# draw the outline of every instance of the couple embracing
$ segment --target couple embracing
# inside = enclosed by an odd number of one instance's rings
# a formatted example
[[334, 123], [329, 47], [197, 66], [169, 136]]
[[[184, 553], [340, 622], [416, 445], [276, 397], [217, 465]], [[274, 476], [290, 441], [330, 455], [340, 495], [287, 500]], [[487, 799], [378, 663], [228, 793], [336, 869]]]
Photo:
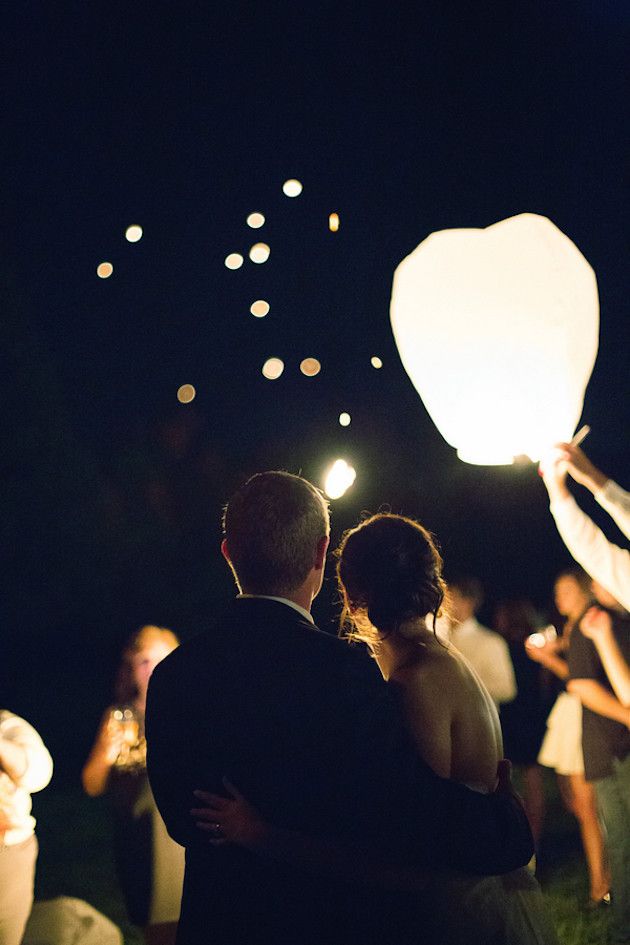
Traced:
[[368, 646], [351, 646], [315, 627], [309, 609], [321, 587], [329, 538], [329, 510], [319, 491], [304, 479], [281, 471], [254, 475], [231, 499], [225, 511], [223, 552], [241, 593], [207, 631], [183, 644], [156, 668], [150, 685], [146, 721], [149, 775], [159, 809], [173, 838], [186, 847], [186, 871], [177, 945], [554, 945], [556, 938], [544, 914], [540, 889], [525, 867], [533, 852], [528, 823], [503, 768], [497, 789], [497, 770], [502, 757], [501, 731], [493, 702], [464, 659], [430, 631], [443, 599], [442, 561], [429, 533], [418, 523], [397, 515], [375, 515], [345, 535], [339, 550], [337, 568], [348, 635]]

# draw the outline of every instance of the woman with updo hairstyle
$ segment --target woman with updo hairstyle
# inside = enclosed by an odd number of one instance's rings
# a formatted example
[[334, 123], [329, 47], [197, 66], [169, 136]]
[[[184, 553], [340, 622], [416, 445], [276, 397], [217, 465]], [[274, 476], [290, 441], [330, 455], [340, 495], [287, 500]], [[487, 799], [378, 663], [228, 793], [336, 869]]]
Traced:
[[[462, 783], [486, 794], [496, 789], [498, 765], [503, 756], [501, 731], [495, 703], [464, 657], [449, 643], [439, 640], [434, 631], [444, 595], [441, 556], [430, 533], [418, 522], [401, 515], [384, 514], [373, 515], [345, 534], [336, 553], [339, 587], [343, 603], [342, 632], [349, 640], [367, 644], [385, 680], [398, 688], [408, 727], [420, 755], [438, 776]], [[540, 888], [530, 872], [524, 868], [502, 876], [468, 876], [440, 873], [427, 879], [425, 891], [438, 927], [440, 945], [557, 945], [557, 938], [546, 916]], [[221, 828], [222, 842], [235, 842], [255, 850], [268, 848], [278, 830], [264, 820], [235, 787], [225, 782], [230, 798], [197, 792], [209, 807], [194, 810], [200, 829]], [[427, 941], [421, 914], [405, 933], [404, 942]], [[283, 849], [290, 860], [290, 846], [285, 839]]]
[[375, 648], [383, 638], [396, 633], [406, 639], [417, 637], [419, 632], [418, 620], [430, 616], [434, 625], [444, 598], [445, 586], [442, 576], [442, 558], [429, 532], [419, 523], [405, 516], [378, 513], [345, 534], [337, 551], [337, 575], [344, 606], [341, 623], [344, 634], [348, 639], [362, 641]]

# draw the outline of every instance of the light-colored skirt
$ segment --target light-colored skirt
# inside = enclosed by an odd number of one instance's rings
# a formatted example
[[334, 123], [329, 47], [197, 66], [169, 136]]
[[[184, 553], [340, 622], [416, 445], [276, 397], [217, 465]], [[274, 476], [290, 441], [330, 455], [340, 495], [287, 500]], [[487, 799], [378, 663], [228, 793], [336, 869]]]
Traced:
[[547, 731], [542, 743], [538, 757], [538, 761], [541, 765], [555, 769], [558, 775], [584, 774], [584, 766], [582, 743], [582, 704], [575, 694], [563, 691], [558, 697], [549, 715], [547, 722]]

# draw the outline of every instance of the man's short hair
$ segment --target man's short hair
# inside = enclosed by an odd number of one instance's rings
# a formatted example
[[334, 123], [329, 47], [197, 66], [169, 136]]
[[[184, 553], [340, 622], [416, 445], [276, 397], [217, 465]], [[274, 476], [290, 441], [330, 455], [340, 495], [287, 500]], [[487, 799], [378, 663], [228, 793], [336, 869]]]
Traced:
[[269, 471], [253, 475], [232, 497], [224, 509], [223, 526], [228, 552], [237, 581], [242, 590], [247, 593], [284, 596], [302, 585], [313, 566], [318, 542], [329, 534], [329, 516], [327, 503], [318, 489], [305, 479], [282, 471]]
[[448, 587], [457, 590], [462, 598], [472, 601], [475, 611], [479, 609], [484, 600], [483, 589], [481, 583], [477, 578], [467, 575], [458, 575], [448, 580]]

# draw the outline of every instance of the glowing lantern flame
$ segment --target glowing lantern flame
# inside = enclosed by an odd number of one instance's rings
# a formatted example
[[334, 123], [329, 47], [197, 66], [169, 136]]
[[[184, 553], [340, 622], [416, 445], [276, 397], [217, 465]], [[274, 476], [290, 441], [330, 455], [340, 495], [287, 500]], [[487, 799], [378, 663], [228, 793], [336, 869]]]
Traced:
[[265, 218], [263, 214], [259, 212], [251, 212], [248, 216], [246, 221], [249, 227], [256, 229], [261, 228], [265, 222]]
[[338, 459], [333, 464], [325, 476], [324, 486], [324, 490], [327, 496], [332, 499], [337, 499], [344, 495], [347, 490], [352, 486], [356, 478], [356, 471], [344, 459]]
[[282, 189], [284, 194], [289, 197], [296, 197], [300, 195], [303, 189], [302, 183], [298, 180], [294, 179], [289, 179], [284, 182]]
[[231, 253], [226, 257], [225, 261], [225, 265], [227, 269], [234, 270], [239, 269], [243, 264], [244, 260], [242, 255], [238, 253]]
[[351, 422], [351, 418], [350, 414], [346, 412], [342, 412], [339, 416], [339, 424], [344, 427], [349, 426]]
[[262, 370], [263, 375], [266, 379], [275, 380], [280, 377], [284, 370], [284, 364], [282, 360], [276, 357], [270, 357], [264, 364]]
[[141, 239], [143, 234], [143, 230], [141, 226], [137, 225], [131, 225], [126, 229], [125, 236], [128, 242], [134, 243], [137, 242]]
[[400, 264], [395, 272], [391, 304], [391, 319], [395, 339], [404, 366], [439, 431], [465, 462], [493, 465], [510, 463], [521, 454], [537, 461], [554, 442], [570, 440], [582, 412], [584, 394], [597, 354], [599, 306], [595, 273], [574, 244], [546, 217], [523, 213], [483, 229], [444, 230], [430, 235]]
[[259, 264], [266, 262], [270, 254], [270, 248], [267, 244], [260, 242], [262, 243], [257, 243], [252, 246], [249, 252], [249, 257], [252, 262]]
[[373, 356], [372, 358], [371, 356], [371, 365], [376, 369], [381, 369], [383, 365], [382, 359], [381, 358], [377, 356]]
[[339, 230], [340, 222], [339, 216], [336, 212], [329, 215], [329, 230], [332, 232], [336, 232]]
[[196, 395], [196, 391], [193, 385], [189, 384], [185, 384], [180, 386], [177, 392], [177, 398], [180, 403], [185, 404], [192, 402]]
[[270, 310], [270, 306], [268, 302], [264, 300], [256, 300], [250, 307], [251, 314], [258, 318], [266, 316]]
[[109, 262], [101, 262], [98, 266], [96, 271], [99, 278], [103, 279], [107, 279], [112, 275], [113, 271], [113, 265]]
[[313, 377], [320, 373], [321, 367], [321, 363], [316, 358], [310, 357], [306, 357], [300, 364], [300, 369], [303, 374], [308, 377]]

